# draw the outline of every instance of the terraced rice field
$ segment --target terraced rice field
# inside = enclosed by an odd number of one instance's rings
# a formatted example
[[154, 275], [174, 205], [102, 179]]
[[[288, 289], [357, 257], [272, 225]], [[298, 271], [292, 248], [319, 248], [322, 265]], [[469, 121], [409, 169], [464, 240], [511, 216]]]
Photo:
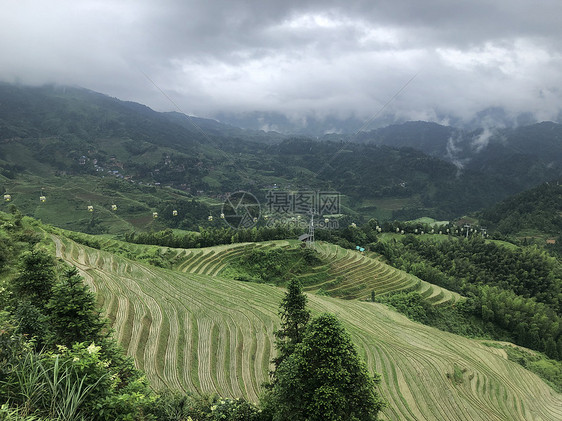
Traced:
[[176, 269], [183, 272], [213, 276], [218, 275], [227, 267], [228, 263], [251, 249], [258, 249], [265, 250], [276, 247], [288, 247], [290, 242], [281, 240], [262, 243], [242, 243], [211, 247], [209, 248], [184, 250], [179, 252], [175, 259], [178, 263]]
[[311, 284], [303, 278], [303, 285], [309, 285], [305, 289], [312, 292], [322, 289], [327, 292], [330, 296], [348, 299], [369, 299], [372, 289], [378, 295], [394, 291], [406, 290], [419, 292], [426, 300], [436, 305], [457, 301], [462, 298], [459, 294], [428, 283], [405, 272], [392, 267], [375, 258], [365, 255], [353, 250], [348, 250], [329, 243], [316, 243], [316, 249], [329, 263], [329, 270], [333, 280], [318, 284]]
[[[208, 275], [221, 265], [212, 258], [220, 253], [237, 252], [226, 247], [185, 265], [186, 271], [160, 269], [77, 244], [64, 238], [54, 237], [58, 256], [79, 268], [86, 281], [98, 294], [100, 302], [112, 321], [118, 339], [156, 388], [169, 387], [174, 389], [257, 400], [261, 384], [267, 380], [269, 362], [273, 355], [273, 332], [278, 326], [277, 308], [285, 291], [269, 285], [239, 282]], [[381, 305], [355, 300], [343, 300], [309, 294], [310, 308], [316, 313], [328, 311], [335, 314], [342, 320], [371, 370], [382, 374], [381, 393], [389, 403], [383, 417], [393, 420], [562, 420], [562, 395], [556, 393], [535, 375], [508, 360], [494, 349], [483, 346], [479, 342], [450, 334], [413, 322]], [[456, 370], [461, 376], [452, 377]]]
[[[458, 294], [423, 281], [416, 277], [394, 268], [377, 259], [366, 256], [352, 250], [348, 250], [329, 243], [317, 242], [315, 248], [327, 263], [314, 268], [309, 272], [300, 276], [301, 283], [306, 291], [313, 292], [323, 291], [333, 297], [348, 299], [369, 299], [372, 290], [379, 294], [402, 290], [417, 291], [427, 300], [436, 305], [457, 301], [463, 297]], [[227, 266], [229, 262], [251, 249], [263, 249], [278, 247], [289, 247], [290, 243], [286, 241], [273, 241], [262, 243], [247, 243], [227, 245], [201, 249], [195, 249], [178, 251], [175, 259], [177, 263], [175, 268], [183, 272], [214, 276], [219, 275]]]

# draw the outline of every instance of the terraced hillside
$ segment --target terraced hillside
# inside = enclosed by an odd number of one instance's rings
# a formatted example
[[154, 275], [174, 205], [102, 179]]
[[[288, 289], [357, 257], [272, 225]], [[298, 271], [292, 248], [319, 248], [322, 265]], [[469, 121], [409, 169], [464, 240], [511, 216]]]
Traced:
[[329, 270], [333, 279], [322, 284], [309, 283], [303, 276], [303, 284], [308, 285], [307, 290], [315, 292], [321, 289], [327, 292], [330, 296], [349, 299], [368, 299], [373, 289], [378, 295], [394, 291], [407, 290], [419, 292], [427, 301], [437, 305], [457, 301], [462, 298], [459, 294], [438, 286], [427, 283], [414, 276], [390, 266], [375, 258], [364, 255], [356, 251], [344, 249], [334, 244], [319, 242], [315, 245], [317, 251], [329, 262]]
[[[216, 392], [224, 396], [243, 396], [256, 401], [262, 383], [266, 380], [270, 360], [273, 355], [273, 332], [278, 324], [277, 311], [284, 290], [269, 285], [240, 282], [201, 273], [212, 272], [211, 259], [192, 266], [195, 273], [161, 269], [80, 245], [61, 237], [54, 237], [58, 256], [79, 268], [88, 283], [98, 292], [100, 301], [113, 323], [118, 339], [156, 387], [168, 386], [175, 389], [206, 393]], [[562, 395], [556, 393], [535, 375], [506, 359], [499, 350], [483, 346], [479, 342], [449, 334], [411, 321], [379, 304], [309, 295], [311, 308], [314, 313], [328, 311], [336, 314], [344, 323], [368, 364], [369, 369], [382, 374], [381, 394], [389, 401], [383, 416], [394, 420], [562, 420]]]
[[255, 249], [265, 250], [277, 247], [289, 247], [289, 241], [280, 240], [261, 243], [243, 243], [218, 246], [201, 249], [182, 250], [175, 258], [177, 264], [176, 268], [180, 271], [195, 274], [201, 274], [213, 276], [218, 275], [227, 267], [228, 263], [250, 250]]
[[[461, 299], [460, 295], [438, 286], [430, 284], [384, 263], [378, 259], [366, 256], [353, 250], [344, 249], [336, 245], [317, 241], [315, 248], [325, 263], [316, 267], [311, 268], [308, 272], [299, 276], [300, 280], [306, 291], [317, 293], [321, 292], [332, 297], [348, 299], [369, 299], [372, 289], [379, 295], [390, 292], [402, 290], [418, 291], [427, 301], [437, 305], [449, 302], [455, 302]], [[264, 250], [276, 247], [289, 247], [291, 243], [287, 241], [273, 241], [262, 243], [246, 243], [220, 246], [210, 248], [179, 251], [175, 258], [177, 269], [183, 272], [197, 274], [220, 275], [229, 263], [249, 250], [254, 249]]]
[[[372, 289], [378, 295], [399, 290], [417, 291], [428, 301], [436, 305], [457, 301], [462, 298], [459, 294], [429, 283], [388, 265], [376, 258], [367, 256], [352, 250], [345, 249], [333, 244], [317, 241], [315, 248], [325, 263], [312, 268], [304, 274], [299, 275], [302, 284], [307, 291], [345, 299], [369, 299]], [[286, 249], [299, 243], [294, 241], [281, 240], [259, 243], [240, 243], [197, 249], [170, 249], [164, 247], [160, 249], [174, 262], [174, 269], [187, 273], [215, 276], [221, 276], [229, 264], [251, 250], [266, 250], [280, 247]], [[108, 240], [101, 246], [126, 248], [137, 254], [144, 246], [123, 243], [113, 240]]]

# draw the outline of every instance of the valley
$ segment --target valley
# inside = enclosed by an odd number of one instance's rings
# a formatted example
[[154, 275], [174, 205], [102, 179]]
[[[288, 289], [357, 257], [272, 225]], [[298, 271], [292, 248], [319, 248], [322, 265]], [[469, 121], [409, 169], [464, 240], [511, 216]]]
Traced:
[[[423, 122], [410, 122], [352, 136], [310, 138], [239, 129], [215, 121], [183, 116], [178, 113], [158, 113], [143, 105], [119, 100], [85, 89], [53, 86], [29, 87], [0, 84], [0, 193], [11, 195], [13, 203], [25, 213], [65, 228], [94, 233], [122, 233], [130, 229], [172, 228], [195, 229], [206, 224], [205, 215], [219, 215], [222, 203], [229, 194], [240, 190], [252, 192], [264, 206], [268, 192], [275, 188], [285, 191], [334, 191], [341, 195], [341, 212], [360, 222], [372, 218], [409, 220], [424, 216], [450, 220], [492, 205], [504, 198], [561, 176], [562, 169], [559, 165], [561, 126], [554, 123], [541, 123], [514, 130], [499, 130], [489, 135], [487, 147], [473, 146], [482, 134]], [[167, 207], [185, 205], [194, 200], [202, 206], [195, 211], [180, 213], [178, 218], [149, 223], [152, 212], [164, 212]], [[447, 150], [449, 139], [458, 140], [459, 155], [449, 156]], [[85, 211], [88, 205], [101, 212], [93, 219]], [[38, 198], [43, 192], [47, 198], [46, 206], [38, 208]], [[111, 204], [119, 206], [117, 215], [107, 211]]]

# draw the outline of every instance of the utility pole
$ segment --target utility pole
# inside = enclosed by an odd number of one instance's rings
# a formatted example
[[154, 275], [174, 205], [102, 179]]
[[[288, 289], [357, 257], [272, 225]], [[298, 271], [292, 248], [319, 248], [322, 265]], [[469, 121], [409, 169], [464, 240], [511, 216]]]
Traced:
[[310, 247], [313, 248], [314, 246], [314, 213], [312, 209], [311, 208], [310, 213], [311, 217], [309, 227], [309, 235], [308, 242]]

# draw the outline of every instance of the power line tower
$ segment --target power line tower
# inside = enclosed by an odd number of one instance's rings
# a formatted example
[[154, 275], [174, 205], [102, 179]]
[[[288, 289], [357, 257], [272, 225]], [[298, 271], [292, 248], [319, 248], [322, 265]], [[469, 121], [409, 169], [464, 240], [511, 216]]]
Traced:
[[309, 229], [308, 236], [309, 234], [308, 243], [309, 247], [313, 248], [314, 246], [314, 216], [315, 214], [313, 210], [311, 208], [310, 213], [309, 211], [311, 217], [309, 225]]
[[308, 213], [310, 216], [309, 226], [308, 230], [308, 234], [304, 234], [298, 238], [300, 239], [300, 240], [306, 243], [306, 247], [314, 248], [315, 235], [314, 231], [315, 231], [314, 219], [315, 215], [319, 214], [316, 212], [311, 208]]

